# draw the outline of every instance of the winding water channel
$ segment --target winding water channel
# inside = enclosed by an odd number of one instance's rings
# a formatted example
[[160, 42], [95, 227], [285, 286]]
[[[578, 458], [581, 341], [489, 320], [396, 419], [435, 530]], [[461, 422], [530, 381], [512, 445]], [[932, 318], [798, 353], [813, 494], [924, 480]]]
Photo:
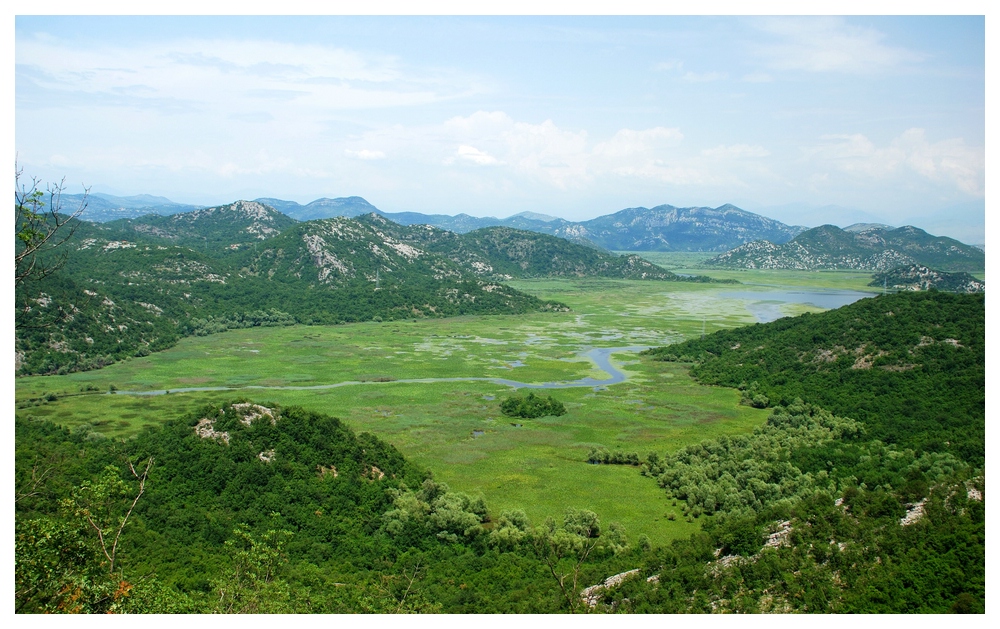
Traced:
[[239, 387], [216, 386], [212, 387], [192, 387], [145, 391], [128, 391], [122, 390], [107, 393], [115, 395], [153, 396], [176, 393], [219, 391], [234, 391], [246, 389], [281, 390], [317, 390], [359, 385], [374, 385], [396, 383], [433, 383], [478, 381], [529, 389], [555, 389], [581, 387], [602, 387], [620, 383], [626, 380], [626, 375], [611, 363], [611, 355], [620, 352], [638, 352], [649, 348], [649, 346], [626, 346], [628, 347], [594, 348], [579, 352], [578, 356], [589, 359], [596, 367], [606, 372], [610, 376], [604, 380], [588, 377], [577, 380], [541, 383], [527, 383], [503, 378], [485, 377], [460, 377], [403, 379], [380, 381], [346, 381], [329, 384], [302, 386], [276, 386], [250, 385]]

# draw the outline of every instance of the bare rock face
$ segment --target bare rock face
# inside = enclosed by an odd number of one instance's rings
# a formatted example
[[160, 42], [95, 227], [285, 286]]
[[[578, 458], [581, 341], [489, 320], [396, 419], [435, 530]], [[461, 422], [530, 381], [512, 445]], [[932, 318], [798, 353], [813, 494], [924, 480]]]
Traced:
[[237, 403], [232, 405], [232, 409], [238, 413], [241, 417], [240, 422], [249, 427], [255, 420], [259, 419], [268, 418], [271, 424], [275, 426], [277, 419], [277, 412], [273, 409], [259, 405], [250, 403]]
[[904, 517], [900, 519], [900, 526], [907, 526], [913, 524], [922, 519], [925, 514], [924, 507], [926, 500], [926, 498], [918, 502], [908, 505], [907, 513]]
[[633, 569], [609, 577], [599, 584], [588, 587], [581, 591], [580, 595], [584, 602], [591, 608], [595, 607], [602, 597], [605, 590], [619, 585], [626, 580], [640, 573], [640, 569]]
[[219, 440], [228, 445], [230, 438], [229, 433], [224, 431], [215, 431], [214, 426], [215, 420], [207, 417], [200, 420], [194, 429], [196, 434], [203, 439], [212, 439]]

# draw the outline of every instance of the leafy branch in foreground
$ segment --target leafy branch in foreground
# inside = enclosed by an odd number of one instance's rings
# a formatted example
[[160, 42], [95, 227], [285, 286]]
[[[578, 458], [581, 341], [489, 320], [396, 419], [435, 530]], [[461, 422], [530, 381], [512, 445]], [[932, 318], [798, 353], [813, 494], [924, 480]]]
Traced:
[[[77, 224], [76, 220], [86, 209], [89, 190], [85, 188], [84, 198], [79, 207], [68, 215], [62, 213], [62, 194], [65, 188], [65, 180], [47, 186], [43, 192], [39, 178], [32, 178], [29, 185], [21, 183], [23, 170], [15, 166], [15, 288], [26, 282], [39, 280], [58, 270], [65, 258], [53, 259], [46, 257], [46, 253], [63, 245], [73, 234]], [[49, 200], [45, 202], [46, 194]]]
[[125, 513], [120, 513], [122, 506], [121, 500], [132, 494], [129, 484], [122, 480], [120, 471], [117, 467], [110, 465], [106, 467], [102, 476], [95, 482], [85, 481], [65, 506], [72, 508], [76, 515], [83, 518], [91, 528], [96, 531], [100, 548], [109, 563], [108, 570], [109, 574], [113, 574], [120, 540], [125, 527], [145, 489], [146, 481], [154, 459], [149, 457], [142, 472], [138, 472], [130, 459], [127, 463], [129, 470], [138, 483], [138, 488]]

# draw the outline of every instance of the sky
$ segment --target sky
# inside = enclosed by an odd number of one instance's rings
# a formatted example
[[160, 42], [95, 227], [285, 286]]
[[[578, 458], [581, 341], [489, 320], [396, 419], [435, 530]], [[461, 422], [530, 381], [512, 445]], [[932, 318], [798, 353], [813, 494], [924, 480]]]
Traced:
[[20, 16], [15, 18], [15, 150], [24, 173], [50, 182], [65, 178], [70, 191], [160, 195], [182, 203], [211, 205], [266, 196], [306, 203], [319, 197], [361, 196], [383, 211], [506, 216], [527, 210], [579, 221], [635, 206], [717, 206], [727, 203], [798, 226], [876, 222], [913, 225], [971, 243], [985, 243], [985, 17], [348, 17], [82, 17]]

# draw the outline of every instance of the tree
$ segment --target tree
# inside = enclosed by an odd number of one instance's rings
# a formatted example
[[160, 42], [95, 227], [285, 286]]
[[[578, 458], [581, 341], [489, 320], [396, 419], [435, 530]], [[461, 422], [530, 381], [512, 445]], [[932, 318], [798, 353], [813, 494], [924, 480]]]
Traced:
[[[260, 537], [253, 535], [246, 524], [240, 524], [233, 530], [233, 537], [224, 543], [231, 555], [232, 562], [228, 572], [213, 583], [219, 596], [215, 611], [222, 613], [279, 613], [289, 611], [290, 593], [286, 582], [278, 577], [281, 566], [288, 561], [284, 551], [285, 544], [293, 533], [283, 529], [269, 529]], [[278, 516], [273, 512], [272, 519]]]
[[[163, 613], [192, 611], [190, 599], [161, 585], [150, 575], [136, 579], [126, 578], [120, 567], [116, 570], [123, 531], [144, 489], [153, 460], [150, 456], [141, 472], [128, 460], [128, 468], [138, 487], [122, 479], [121, 471], [113, 465], [106, 466], [102, 474], [94, 481], [84, 481], [71, 496], [60, 501], [61, 517], [46, 516], [15, 521], [15, 608], [18, 613]], [[32, 483], [31, 493], [35, 493], [38, 484]]]
[[46, 307], [53, 301], [50, 296], [41, 293], [37, 284], [58, 270], [65, 263], [66, 256], [55, 252], [72, 237], [79, 223], [76, 219], [86, 210], [89, 189], [84, 188], [84, 195], [79, 207], [67, 214], [62, 211], [62, 194], [65, 189], [65, 179], [56, 184], [47, 184], [43, 190], [38, 178], [31, 178], [29, 185], [22, 182], [23, 170], [15, 165], [15, 301], [15, 329], [19, 334], [22, 330], [47, 328], [73, 319], [72, 306], [67, 310], [57, 303], [52, 309]]
[[579, 582], [580, 572], [587, 559], [598, 549], [617, 554], [628, 549], [622, 526], [613, 522], [603, 536], [597, 514], [588, 510], [578, 510], [570, 508], [566, 510], [562, 527], [557, 527], [553, 518], [548, 518], [543, 526], [531, 530], [531, 542], [537, 554], [547, 566], [551, 575], [557, 583], [571, 611], [576, 611], [582, 603], [579, 593]]
[[88, 205], [89, 188], [84, 188], [84, 196], [78, 208], [68, 214], [62, 212], [62, 194], [65, 189], [65, 179], [56, 184], [47, 184], [43, 192], [39, 178], [31, 178], [30, 184], [22, 183], [23, 170], [15, 165], [15, 289], [26, 282], [37, 281], [53, 273], [64, 262], [64, 258], [52, 258], [45, 254], [65, 244], [73, 234], [77, 224], [76, 220], [84, 211]]
[[[106, 466], [103, 474], [96, 482], [84, 481], [66, 504], [96, 532], [100, 549], [108, 562], [108, 573], [113, 575], [122, 533], [134, 509], [145, 489], [145, 484], [153, 464], [153, 457], [148, 457], [145, 468], [140, 474], [129, 459], [127, 463], [130, 473], [139, 484], [135, 490], [121, 478], [121, 471], [113, 465]], [[134, 490], [135, 495], [130, 502], [126, 502]]]

